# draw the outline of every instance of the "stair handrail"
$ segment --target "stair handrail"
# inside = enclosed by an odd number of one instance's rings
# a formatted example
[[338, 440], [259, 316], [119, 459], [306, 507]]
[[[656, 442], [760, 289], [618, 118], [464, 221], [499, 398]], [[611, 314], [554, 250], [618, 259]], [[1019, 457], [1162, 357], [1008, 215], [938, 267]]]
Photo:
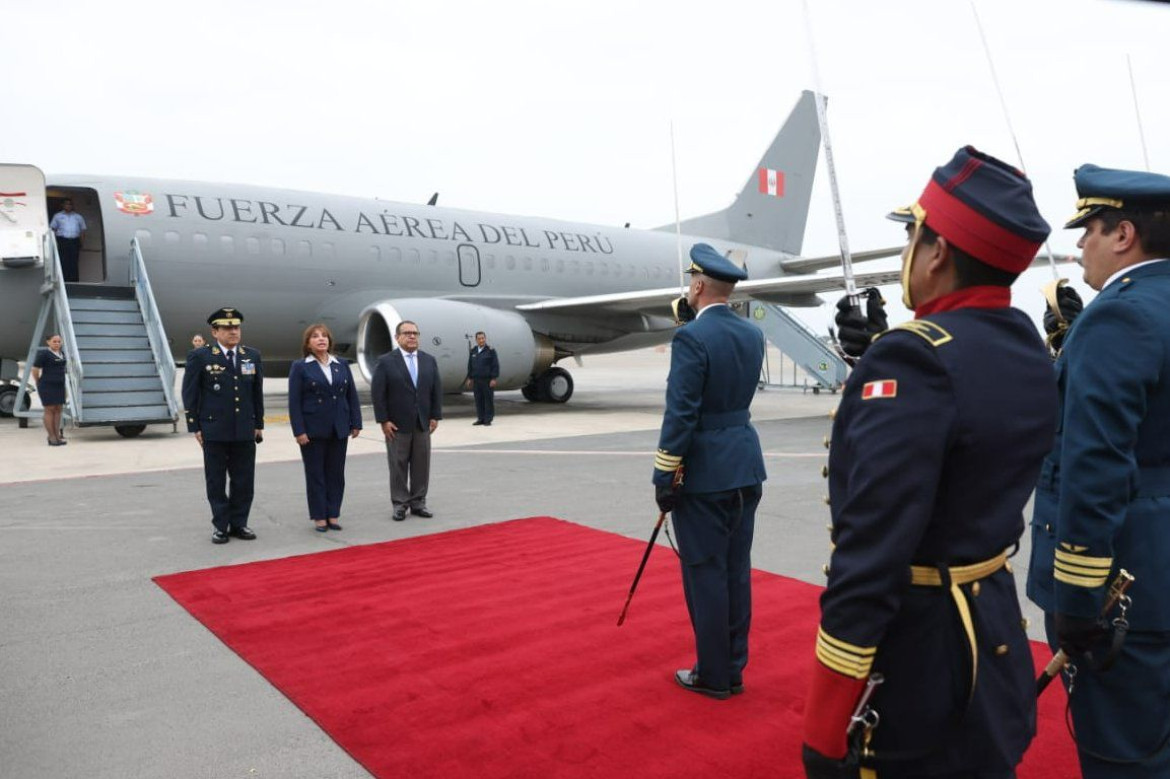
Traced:
[[136, 297], [143, 317], [154, 360], [162, 383], [168, 409], [172, 420], [177, 420], [179, 415], [179, 403], [174, 391], [176, 372], [175, 362], [169, 350], [169, 341], [155, 299], [138, 239], [134, 237], [131, 241], [130, 281], [134, 288]]
[[16, 400], [14, 415], [25, 417], [37, 416], [36, 412], [23, 410], [37, 353], [43, 340], [48, 318], [48, 309], [52, 308], [55, 325], [54, 331], [62, 336], [66, 362], [66, 380], [67, 390], [65, 404], [66, 415], [77, 423], [81, 418], [83, 408], [82, 385], [84, 370], [73, 325], [55, 237], [52, 231], [46, 231], [42, 237], [45, 281], [40, 290], [43, 300], [35, 329], [32, 338]]

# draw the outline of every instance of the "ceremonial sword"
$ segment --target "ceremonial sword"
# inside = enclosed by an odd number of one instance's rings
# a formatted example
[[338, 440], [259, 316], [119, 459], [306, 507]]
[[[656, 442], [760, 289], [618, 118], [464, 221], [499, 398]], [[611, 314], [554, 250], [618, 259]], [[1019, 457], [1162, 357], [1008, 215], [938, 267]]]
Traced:
[[[1104, 619], [1108, 614], [1119, 602], [1129, 601], [1125, 593], [1135, 580], [1134, 576], [1124, 569], [1120, 569], [1108, 592], [1106, 600], [1100, 612], [1100, 618]], [[1059, 649], [1046, 666], [1036, 681], [1036, 694], [1038, 698], [1054, 678], [1069, 665], [1070, 658], [1064, 649]]]

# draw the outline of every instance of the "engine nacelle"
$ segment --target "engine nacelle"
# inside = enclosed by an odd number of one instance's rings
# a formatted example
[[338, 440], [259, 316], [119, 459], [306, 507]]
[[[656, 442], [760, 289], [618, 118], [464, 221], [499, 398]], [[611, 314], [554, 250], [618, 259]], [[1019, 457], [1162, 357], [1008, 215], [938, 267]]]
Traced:
[[362, 375], [369, 381], [379, 358], [397, 346], [393, 331], [402, 320], [416, 322], [420, 331], [419, 348], [437, 359], [444, 393], [461, 392], [466, 375], [469, 349], [475, 344], [475, 332], [484, 331], [498, 356], [500, 367], [497, 389], [515, 389], [525, 386], [533, 374], [541, 374], [551, 366], [554, 358], [553, 343], [544, 336], [535, 334], [520, 314], [463, 302], [431, 298], [383, 300], [365, 309], [360, 316], [357, 334], [357, 362]]

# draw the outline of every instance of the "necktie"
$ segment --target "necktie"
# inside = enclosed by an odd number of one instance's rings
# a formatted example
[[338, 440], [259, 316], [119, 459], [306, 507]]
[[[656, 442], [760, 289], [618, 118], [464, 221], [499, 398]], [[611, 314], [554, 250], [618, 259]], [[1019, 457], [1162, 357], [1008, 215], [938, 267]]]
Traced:
[[230, 369], [234, 372], [235, 371], [234, 358], [234, 350], [228, 350], [226, 353], [226, 357], [229, 364]]
[[415, 353], [411, 352], [407, 353], [406, 352], [408, 369], [414, 386], [417, 387], [418, 376], [417, 367], [415, 360]]

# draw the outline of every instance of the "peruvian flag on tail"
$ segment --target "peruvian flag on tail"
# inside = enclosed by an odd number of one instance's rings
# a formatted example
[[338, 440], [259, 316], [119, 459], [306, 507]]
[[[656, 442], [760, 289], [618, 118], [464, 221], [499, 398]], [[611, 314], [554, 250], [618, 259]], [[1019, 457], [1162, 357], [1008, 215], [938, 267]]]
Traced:
[[777, 197], [783, 197], [784, 193], [784, 173], [777, 170], [764, 167], [759, 169], [759, 192], [765, 194]]

